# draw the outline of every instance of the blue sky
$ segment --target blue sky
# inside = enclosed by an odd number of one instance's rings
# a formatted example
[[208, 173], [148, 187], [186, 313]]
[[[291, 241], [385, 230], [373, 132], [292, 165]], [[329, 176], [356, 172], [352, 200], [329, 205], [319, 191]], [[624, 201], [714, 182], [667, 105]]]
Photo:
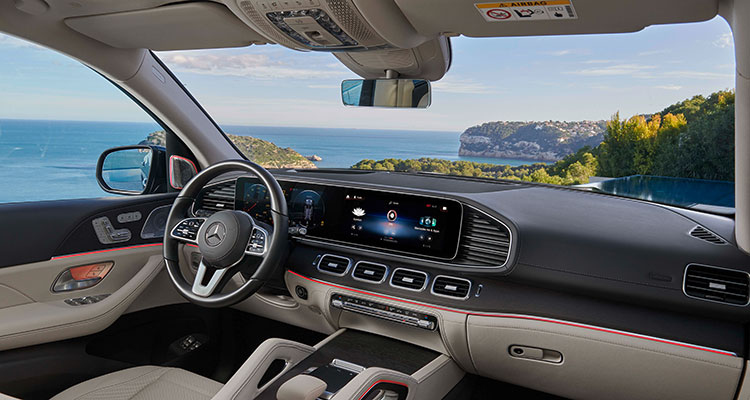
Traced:
[[[688, 97], [734, 87], [734, 51], [730, 31], [724, 19], [716, 18], [702, 23], [650, 27], [640, 32], [630, 34], [516, 38], [452, 38], [453, 64], [446, 76], [434, 84], [432, 108], [425, 110], [356, 109], [342, 106], [339, 91], [340, 80], [357, 77], [329, 54], [296, 52], [277, 46], [257, 46], [239, 49], [163, 52], [158, 54], [219, 123], [227, 125], [304, 126], [318, 127], [439, 130], [459, 131], [482, 122], [500, 120], [551, 120], [607, 119], [618, 110], [624, 116], [654, 112]], [[5, 36], [0, 36], [0, 118], [136, 121], [146, 121], [149, 117], [110, 84], [91, 71], [74, 61], [45, 49]]]

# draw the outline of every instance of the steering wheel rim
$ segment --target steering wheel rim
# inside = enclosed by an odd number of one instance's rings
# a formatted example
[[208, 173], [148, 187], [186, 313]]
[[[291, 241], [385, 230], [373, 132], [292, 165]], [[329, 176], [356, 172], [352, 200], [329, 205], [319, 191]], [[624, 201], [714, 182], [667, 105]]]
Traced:
[[[163, 256], [170, 279], [180, 294], [191, 302], [206, 307], [223, 307], [235, 304], [255, 293], [271, 276], [287, 255], [288, 216], [287, 205], [281, 186], [271, 173], [259, 165], [245, 160], [231, 160], [217, 163], [202, 171], [186, 184], [175, 200], [168, 216], [163, 245]], [[250, 215], [241, 211], [220, 211], [207, 218], [193, 217], [188, 213], [202, 188], [213, 179], [225, 173], [236, 171], [249, 172], [258, 177], [268, 190], [271, 204], [271, 213], [273, 221], [273, 234], [267, 228], [254, 221]], [[179, 246], [182, 242], [197, 244], [203, 255], [194, 283], [189, 283], [182, 274], [179, 264]], [[235, 268], [246, 263], [250, 257], [262, 259], [250, 278], [238, 288], [228, 293], [220, 293], [230, 278], [238, 272]], [[257, 241], [262, 236], [261, 231], [266, 232], [262, 247], [258, 247]], [[203, 283], [208, 272], [212, 274], [207, 285]], [[208, 260], [210, 254], [218, 252], [222, 253]], [[248, 222], [252, 228], [248, 234]], [[216, 232], [208, 232], [209, 227]]]

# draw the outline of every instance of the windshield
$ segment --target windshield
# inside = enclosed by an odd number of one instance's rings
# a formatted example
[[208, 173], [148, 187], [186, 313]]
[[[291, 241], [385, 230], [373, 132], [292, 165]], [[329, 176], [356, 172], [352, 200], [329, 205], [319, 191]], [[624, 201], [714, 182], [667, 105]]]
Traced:
[[432, 106], [426, 109], [392, 109], [345, 107], [341, 100], [341, 80], [358, 78], [330, 54], [296, 52], [276, 46], [256, 46], [240, 49], [163, 52], [157, 55], [170, 67], [246, 156], [267, 167], [300, 168], [350, 168], [410, 172], [426, 172], [563, 185], [670, 204], [731, 212], [734, 203], [733, 188], [734, 84], [734, 56], [731, 34], [725, 22], [718, 18], [702, 23], [651, 27], [634, 34], [482, 39], [460, 37], [452, 38], [452, 66], [443, 79], [432, 83]]

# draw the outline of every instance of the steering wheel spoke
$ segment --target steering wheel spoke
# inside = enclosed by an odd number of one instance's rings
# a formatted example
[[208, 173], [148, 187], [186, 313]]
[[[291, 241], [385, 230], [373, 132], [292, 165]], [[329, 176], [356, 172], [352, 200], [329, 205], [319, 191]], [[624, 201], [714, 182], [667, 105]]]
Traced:
[[[230, 268], [214, 268], [207, 266], [205, 262], [202, 259], [199, 264], [196, 276], [192, 286], [192, 291], [195, 295], [203, 297], [208, 297], [214, 293], [220, 291], [224, 285], [223, 277]], [[210, 274], [210, 278], [206, 284], [202, 283], [206, 280], [207, 274]]]
[[198, 236], [203, 225], [207, 218], [198, 217], [193, 218], [186, 218], [182, 220], [174, 226], [170, 233], [171, 237], [181, 242], [193, 244], [198, 244]]

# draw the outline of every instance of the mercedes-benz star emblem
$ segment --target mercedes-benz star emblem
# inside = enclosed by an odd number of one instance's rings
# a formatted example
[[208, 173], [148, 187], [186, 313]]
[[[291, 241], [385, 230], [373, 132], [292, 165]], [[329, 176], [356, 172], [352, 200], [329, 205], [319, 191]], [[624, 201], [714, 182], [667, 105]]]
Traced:
[[206, 243], [210, 246], [217, 246], [222, 242], [226, 235], [226, 227], [220, 222], [215, 222], [209, 226], [206, 232], [205, 237]]

